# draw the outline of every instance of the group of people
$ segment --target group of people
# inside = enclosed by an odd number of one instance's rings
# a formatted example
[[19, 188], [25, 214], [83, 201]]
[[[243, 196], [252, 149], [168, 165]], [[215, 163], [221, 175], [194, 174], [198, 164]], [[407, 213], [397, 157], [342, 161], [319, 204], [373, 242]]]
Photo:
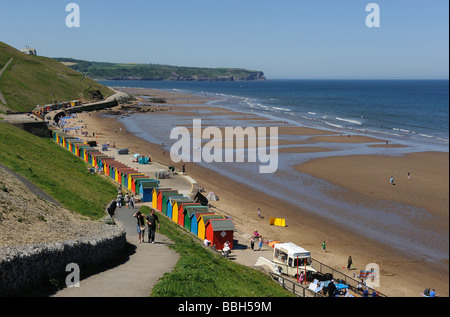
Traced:
[[437, 297], [438, 295], [436, 293], [435, 289], [426, 288], [423, 293], [424, 296], [429, 297]]
[[135, 204], [135, 199], [134, 195], [132, 195], [130, 196], [127, 192], [124, 197], [120, 191], [116, 199], [116, 206], [120, 208], [120, 207], [124, 206], [127, 208], [129, 207], [134, 208]]
[[[138, 241], [139, 243], [144, 242], [146, 226], [147, 224], [148, 230], [148, 243], [154, 243], [156, 234], [156, 228], [160, 229], [160, 223], [158, 217], [153, 209], [152, 210], [149, 215], [145, 216], [139, 209], [133, 216], [133, 217], [137, 218], [137, 225]], [[156, 227], [156, 222], [158, 224]]]
[[258, 251], [262, 251], [261, 250], [263, 243], [263, 237], [259, 234], [257, 230], [256, 229], [253, 233], [253, 235], [250, 240], [251, 249], [255, 251], [255, 242], [258, 241], [258, 247], [259, 247]]

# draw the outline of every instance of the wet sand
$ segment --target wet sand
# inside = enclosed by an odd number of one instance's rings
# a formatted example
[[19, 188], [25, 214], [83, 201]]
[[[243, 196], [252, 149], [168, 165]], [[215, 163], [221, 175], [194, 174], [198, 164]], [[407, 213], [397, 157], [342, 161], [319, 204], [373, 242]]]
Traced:
[[[348, 275], [357, 274], [370, 263], [377, 263], [381, 270], [380, 286], [378, 290], [389, 296], [407, 296], [416, 297], [427, 287], [434, 288], [442, 296], [449, 296], [448, 269], [448, 260], [443, 263], [429, 263], [427, 259], [407, 256], [397, 250], [368, 237], [364, 237], [340, 227], [331, 221], [310, 212], [297, 205], [293, 205], [265, 194], [209, 169], [205, 169], [194, 163], [186, 163], [186, 172], [208, 191], [216, 192], [221, 200], [213, 203], [216, 211], [233, 217], [235, 225], [240, 231], [250, 234], [256, 229], [267, 239], [293, 242], [311, 251], [312, 257], [344, 272], [348, 256], [352, 256], [355, 269], [347, 271]], [[353, 200], [352, 190], [369, 201], [376, 199], [388, 199], [397, 200], [429, 210], [438, 220], [428, 225], [436, 225], [448, 232], [448, 153], [419, 153], [403, 157], [395, 158], [395, 166], [389, 167], [386, 163], [386, 158], [375, 156], [360, 157], [356, 156], [334, 157], [313, 160], [296, 167], [302, 171], [349, 189], [351, 193], [343, 194], [342, 199]], [[77, 120], [82, 120], [90, 133], [95, 132], [98, 143], [114, 142], [117, 148], [126, 147], [132, 152], [151, 156], [153, 160], [166, 165], [175, 165], [179, 171], [183, 163], [173, 164], [168, 151], [163, 149], [160, 144], [153, 144], [126, 132], [126, 127], [110, 116], [106, 117], [97, 112], [79, 114]], [[280, 127], [279, 134], [305, 136], [307, 141], [298, 141], [297, 144], [308, 143], [310, 151], [316, 142], [368, 142], [368, 144], [383, 146], [386, 141], [367, 137], [341, 136], [337, 133], [306, 128]], [[192, 117], [196, 117], [197, 110], [203, 111], [207, 100], [203, 100], [197, 96], [184, 95], [149, 90], [147, 93], [155, 97], [168, 99], [167, 107], [190, 103], [190, 109], [183, 108], [183, 112], [191, 112]], [[390, 186], [389, 180], [392, 173], [398, 183], [394, 189], [401, 193], [391, 196], [383, 196], [387, 193], [373, 193]], [[277, 217], [286, 219], [287, 227], [269, 226], [269, 217]], [[327, 251], [321, 250], [321, 242], [327, 240]], [[412, 179], [408, 184], [406, 177], [407, 171], [411, 171]], [[221, 109], [207, 109], [217, 113], [223, 113], [228, 110]], [[349, 174], [354, 181], [348, 180], [339, 173]], [[257, 211], [259, 207], [262, 211], [262, 219], [258, 218]], [[249, 122], [255, 120], [256, 116], [248, 116]], [[335, 168], [337, 163], [342, 164], [342, 168]], [[284, 143], [296, 144], [296, 141], [288, 141]], [[155, 121], [159, 118], [155, 112]], [[370, 173], [362, 173], [368, 169]], [[428, 168], [431, 164], [434, 168]]]

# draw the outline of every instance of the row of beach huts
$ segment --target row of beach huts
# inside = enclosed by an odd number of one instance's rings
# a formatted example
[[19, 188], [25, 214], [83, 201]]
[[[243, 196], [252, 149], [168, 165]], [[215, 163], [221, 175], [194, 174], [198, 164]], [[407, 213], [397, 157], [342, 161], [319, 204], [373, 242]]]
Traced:
[[227, 241], [230, 248], [233, 249], [233, 240], [235, 228], [232, 219], [221, 214], [217, 214], [208, 207], [208, 200], [199, 192], [193, 199], [185, 196], [180, 193], [176, 189], [164, 187], [160, 187], [160, 182], [126, 165], [103, 153], [86, 142], [74, 137], [55, 127], [50, 127], [54, 141], [74, 154], [79, 157], [92, 166], [94, 170], [102, 172], [133, 194], [139, 196], [142, 202], [151, 202], [152, 208], [160, 212], [179, 225], [203, 241], [207, 239], [214, 248], [218, 250], [222, 250], [224, 245]]
[[42, 106], [38, 105], [32, 112], [34, 115], [42, 119], [44, 119], [44, 118], [47, 113], [55, 110], [64, 109], [76, 107], [82, 105], [82, 101], [80, 100], [73, 100], [71, 101], [65, 102], [61, 102], [50, 104], [44, 105]]

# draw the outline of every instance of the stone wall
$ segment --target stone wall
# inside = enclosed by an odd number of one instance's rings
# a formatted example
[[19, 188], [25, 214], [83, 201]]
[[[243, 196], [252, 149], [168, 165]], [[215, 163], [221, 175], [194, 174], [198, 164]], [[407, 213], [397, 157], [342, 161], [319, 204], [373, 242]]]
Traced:
[[49, 244], [31, 245], [20, 247], [0, 249], [0, 296], [6, 296], [17, 295], [22, 290], [33, 287], [37, 287], [44, 282], [48, 282], [51, 278], [57, 278], [63, 275], [68, 276], [72, 271], [66, 272], [66, 268], [68, 264], [74, 263], [79, 266], [81, 271], [86, 266], [92, 267], [117, 258], [123, 252], [126, 245], [126, 235], [124, 230], [112, 225], [105, 225], [105, 232], [98, 236]]

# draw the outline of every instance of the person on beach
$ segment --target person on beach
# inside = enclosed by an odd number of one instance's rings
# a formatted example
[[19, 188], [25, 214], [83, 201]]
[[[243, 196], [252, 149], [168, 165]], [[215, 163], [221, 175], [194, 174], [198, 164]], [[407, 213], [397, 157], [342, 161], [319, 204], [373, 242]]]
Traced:
[[409, 171], [407, 175], [408, 180], [411, 180], [411, 176]]
[[353, 257], [349, 256], [348, 261], [347, 269], [348, 271], [351, 267], [352, 263], [352, 258]]
[[259, 250], [257, 251], [261, 251], [262, 246], [263, 242], [262, 236], [259, 236], [258, 240]]
[[182, 169], [182, 173], [185, 174], [185, 164], [183, 164]]
[[322, 246], [322, 248], [325, 252], [326, 248], [326, 241], [323, 241]]
[[394, 179], [392, 175], [390, 179], [390, 184], [393, 185], [394, 185]]
[[154, 210], [153, 209], [149, 215], [148, 215], [146, 219], [148, 226], [148, 242], [150, 243], [154, 243], [156, 230], [156, 222], [158, 222], [158, 230], [160, 227], [160, 223], [157, 215], [156, 215]]
[[250, 241], [251, 249], [254, 250], [255, 238], [253, 237], [251, 237]]
[[145, 228], [145, 215], [143, 214], [139, 211], [137, 211], [133, 216], [133, 217], [137, 218], [137, 225], [138, 241], [139, 243], [144, 242]]
[[261, 218], [261, 211], [259, 207], [258, 210], [258, 217]]

